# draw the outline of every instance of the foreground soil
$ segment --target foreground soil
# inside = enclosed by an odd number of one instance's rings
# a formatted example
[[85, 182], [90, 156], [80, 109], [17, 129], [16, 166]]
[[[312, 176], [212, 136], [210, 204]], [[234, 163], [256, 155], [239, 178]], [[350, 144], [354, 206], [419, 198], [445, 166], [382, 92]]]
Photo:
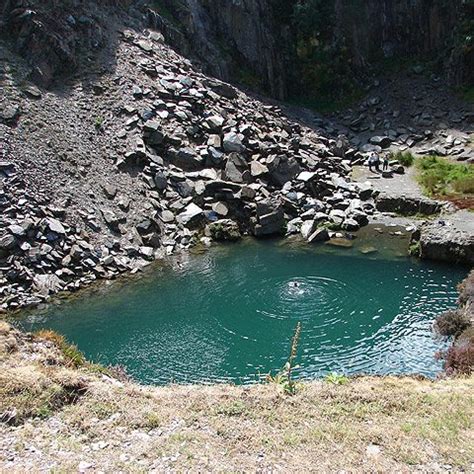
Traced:
[[0, 470], [6, 472], [84, 472], [215, 471], [338, 471], [459, 471], [472, 469], [474, 457], [474, 377], [435, 381], [410, 378], [385, 378], [363, 377], [337, 383], [319, 382], [302, 384], [295, 396], [286, 395], [277, 384], [247, 386], [188, 386], [146, 387], [117, 379], [90, 363], [74, 369], [74, 363], [82, 364], [66, 346], [61, 348], [53, 341], [17, 332], [4, 322], [0, 324]]

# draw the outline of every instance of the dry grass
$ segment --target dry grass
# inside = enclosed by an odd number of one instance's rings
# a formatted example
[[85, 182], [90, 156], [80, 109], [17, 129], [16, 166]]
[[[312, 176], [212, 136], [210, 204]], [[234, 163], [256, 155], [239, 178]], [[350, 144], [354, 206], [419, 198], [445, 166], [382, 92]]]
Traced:
[[[474, 458], [474, 377], [433, 382], [411, 378], [357, 378], [340, 385], [324, 382], [306, 383], [294, 396], [287, 396], [279, 385], [189, 387], [177, 386], [157, 388], [119, 382], [100, 374], [58, 366], [46, 368], [41, 364], [22, 363], [17, 353], [15, 368], [2, 363], [2, 375], [18, 384], [9, 396], [9, 405], [21, 404], [21, 393], [35, 386], [36, 396], [73, 378], [73, 373], [87, 384], [87, 392], [73, 403], [53, 406], [47, 416], [35, 418], [17, 427], [0, 426], [0, 470], [45, 470], [76, 471], [81, 461], [89, 463], [92, 470], [135, 472], [152, 470], [195, 471], [220, 471], [291, 470], [297, 472], [320, 471], [376, 471], [441, 470], [451, 466], [454, 470], [469, 469]], [[37, 452], [25, 449], [33, 445]]]

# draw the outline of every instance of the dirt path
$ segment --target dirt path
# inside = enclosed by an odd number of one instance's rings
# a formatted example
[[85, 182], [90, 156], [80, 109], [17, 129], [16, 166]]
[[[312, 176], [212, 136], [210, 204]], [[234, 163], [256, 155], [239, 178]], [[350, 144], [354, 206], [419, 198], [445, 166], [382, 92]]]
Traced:
[[393, 178], [383, 178], [381, 173], [372, 172], [365, 166], [354, 166], [352, 177], [355, 182], [370, 182], [375, 190], [392, 195], [401, 195], [418, 198], [424, 198], [422, 191], [416, 180], [414, 167], [406, 169], [406, 173], [402, 175], [394, 173]]

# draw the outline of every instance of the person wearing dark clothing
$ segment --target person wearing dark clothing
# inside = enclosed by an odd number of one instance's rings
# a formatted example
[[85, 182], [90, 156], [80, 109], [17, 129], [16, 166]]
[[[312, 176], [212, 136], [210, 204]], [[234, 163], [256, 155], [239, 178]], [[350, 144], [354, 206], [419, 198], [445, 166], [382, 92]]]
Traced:
[[376, 172], [380, 172], [380, 158], [378, 154], [376, 153], [374, 153], [374, 163]]
[[387, 154], [384, 156], [383, 165], [383, 171], [387, 171], [389, 167], [389, 154]]

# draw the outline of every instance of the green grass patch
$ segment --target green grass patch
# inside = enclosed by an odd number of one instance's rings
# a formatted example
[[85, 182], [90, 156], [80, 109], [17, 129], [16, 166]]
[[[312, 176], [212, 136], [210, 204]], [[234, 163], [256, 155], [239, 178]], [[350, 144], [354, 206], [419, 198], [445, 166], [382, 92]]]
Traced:
[[393, 159], [398, 161], [402, 166], [408, 167], [412, 166], [415, 160], [415, 159], [411, 152], [404, 152], [398, 151], [393, 155]]
[[418, 181], [426, 194], [430, 196], [442, 196], [453, 197], [474, 194], [474, 165], [453, 163], [446, 159], [434, 156], [429, 156], [420, 158], [416, 161], [416, 166], [418, 170]]

